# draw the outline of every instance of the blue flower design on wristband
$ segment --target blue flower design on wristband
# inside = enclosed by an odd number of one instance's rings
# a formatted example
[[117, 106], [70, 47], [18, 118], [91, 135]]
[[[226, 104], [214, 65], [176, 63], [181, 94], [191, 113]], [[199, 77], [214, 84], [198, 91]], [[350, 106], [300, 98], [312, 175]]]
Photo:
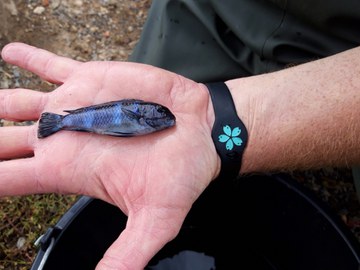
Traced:
[[226, 143], [226, 149], [228, 150], [232, 150], [234, 147], [234, 145], [241, 146], [241, 145], [243, 142], [241, 138], [239, 136], [241, 132], [241, 129], [238, 127], [236, 127], [232, 130], [230, 126], [229, 125], [225, 125], [224, 127], [223, 125], [223, 130], [224, 134], [221, 134], [219, 137], [219, 142], [224, 143]]

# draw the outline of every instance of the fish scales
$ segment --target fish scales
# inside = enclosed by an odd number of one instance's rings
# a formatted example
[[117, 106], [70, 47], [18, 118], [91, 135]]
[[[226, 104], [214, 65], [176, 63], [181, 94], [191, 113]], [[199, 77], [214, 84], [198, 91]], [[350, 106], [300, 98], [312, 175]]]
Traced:
[[175, 125], [175, 116], [171, 113], [169, 109], [162, 105], [150, 102], [132, 99], [116, 101], [80, 108], [75, 110], [68, 110], [66, 115], [62, 115], [46, 112], [42, 114], [39, 122], [38, 137], [43, 138], [48, 136], [61, 130], [82, 131], [108, 135], [125, 137], [149, 134]]
[[62, 122], [64, 127], [69, 128], [98, 129], [102, 129], [109, 128], [112, 126], [117, 126], [124, 123], [127, 120], [124, 120], [124, 114], [121, 110], [121, 106], [119, 104], [115, 104], [112, 106], [105, 106], [101, 108], [97, 109], [93, 109], [91, 108], [82, 112], [65, 115]]

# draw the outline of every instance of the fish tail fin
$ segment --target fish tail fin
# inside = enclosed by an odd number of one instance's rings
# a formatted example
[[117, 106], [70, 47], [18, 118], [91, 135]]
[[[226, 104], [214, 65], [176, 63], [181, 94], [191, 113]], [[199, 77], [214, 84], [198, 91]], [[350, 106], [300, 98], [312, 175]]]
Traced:
[[51, 135], [56, 132], [60, 130], [62, 127], [62, 122], [63, 116], [58, 114], [50, 113], [45, 112], [44, 114], [43, 112], [39, 121], [38, 134], [38, 138], [44, 138]]

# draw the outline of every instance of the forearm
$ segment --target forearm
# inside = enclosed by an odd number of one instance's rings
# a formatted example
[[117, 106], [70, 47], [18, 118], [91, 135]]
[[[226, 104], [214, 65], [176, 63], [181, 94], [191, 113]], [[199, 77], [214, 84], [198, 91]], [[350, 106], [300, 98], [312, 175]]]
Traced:
[[348, 166], [360, 162], [360, 47], [355, 49], [323, 59], [315, 61], [277, 72], [228, 81], [226, 83], [230, 89], [239, 115], [244, 122], [248, 129], [249, 137], [248, 145], [244, 153], [241, 172], [270, 171], [313, 168], [327, 166]]

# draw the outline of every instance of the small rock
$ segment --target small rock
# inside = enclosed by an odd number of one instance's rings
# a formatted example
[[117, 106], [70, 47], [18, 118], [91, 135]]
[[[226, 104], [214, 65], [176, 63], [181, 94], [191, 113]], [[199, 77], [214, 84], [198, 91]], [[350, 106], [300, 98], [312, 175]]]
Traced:
[[78, 6], [82, 6], [83, 5], [83, 1], [81, 0], [75, 0], [74, 3], [74, 4]]
[[26, 242], [26, 241], [25, 237], [21, 237], [19, 238], [18, 239], [16, 245], [18, 249], [19, 249], [23, 248]]
[[0, 83], [0, 89], [6, 89], [10, 87], [9, 81], [7, 80], [1, 80]]
[[92, 26], [88, 29], [92, 32], [93, 32], [93, 33], [98, 31], [100, 29], [96, 26]]
[[74, 25], [71, 25], [70, 27], [70, 31], [73, 32], [78, 32], [78, 28]]
[[117, 6], [119, 1], [117, 0], [107, 0], [102, 2], [104, 2], [104, 4], [113, 6]]
[[45, 7], [41, 6], [36, 6], [38, 7], [34, 8], [33, 13], [40, 15], [45, 11]]
[[119, 55], [123, 58], [125, 58], [127, 56], [127, 52], [123, 49], [120, 49], [119, 51]]
[[99, 13], [103, 15], [105, 15], [109, 13], [109, 10], [107, 8], [101, 7], [100, 8], [100, 12]]
[[9, 11], [12, 16], [16, 16], [18, 15], [18, 11], [16, 6], [13, 0], [5, 0], [3, 4], [5, 8]]
[[61, 0], [52, 0], [50, 3], [50, 8], [52, 9], [56, 9], [60, 6], [61, 2]]

